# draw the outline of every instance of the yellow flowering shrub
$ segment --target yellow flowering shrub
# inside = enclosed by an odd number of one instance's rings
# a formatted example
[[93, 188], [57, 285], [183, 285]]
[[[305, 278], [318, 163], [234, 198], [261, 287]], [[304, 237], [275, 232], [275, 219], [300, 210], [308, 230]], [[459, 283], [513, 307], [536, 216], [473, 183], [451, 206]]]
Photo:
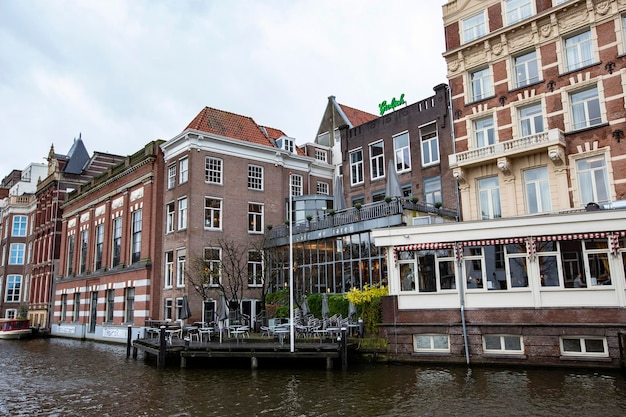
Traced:
[[351, 288], [349, 292], [346, 293], [345, 297], [356, 306], [361, 306], [362, 317], [366, 333], [373, 334], [377, 334], [378, 323], [381, 321], [382, 317], [381, 297], [388, 295], [388, 287], [384, 286], [373, 286], [365, 285], [363, 289]]

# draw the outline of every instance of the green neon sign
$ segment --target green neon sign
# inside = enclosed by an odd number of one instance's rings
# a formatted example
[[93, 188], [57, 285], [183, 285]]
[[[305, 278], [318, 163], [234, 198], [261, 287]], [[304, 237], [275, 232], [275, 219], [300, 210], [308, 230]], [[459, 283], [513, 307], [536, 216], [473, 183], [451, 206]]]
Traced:
[[386, 100], [379, 104], [379, 109], [381, 117], [385, 112], [387, 112], [388, 110], [392, 110], [401, 105], [407, 103], [404, 99], [404, 92], [397, 101], [395, 97], [390, 101], [392, 102], [388, 104]]

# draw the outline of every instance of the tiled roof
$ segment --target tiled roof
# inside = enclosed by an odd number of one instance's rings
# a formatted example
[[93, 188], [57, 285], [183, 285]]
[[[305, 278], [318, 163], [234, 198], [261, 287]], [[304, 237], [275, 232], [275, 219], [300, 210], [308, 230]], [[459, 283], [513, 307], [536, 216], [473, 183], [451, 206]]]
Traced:
[[353, 127], [355, 127], [363, 124], [378, 118], [379, 116], [374, 115], [342, 104], [339, 104], [342, 110], [345, 114]]
[[[208, 107], [205, 107], [192, 121], [184, 130], [192, 129], [258, 144], [268, 146], [274, 146], [270, 139], [264, 134], [260, 126], [256, 124], [252, 118]], [[275, 128], [271, 131], [278, 131]]]
[[272, 127], [262, 126], [266, 131], [269, 137], [275, 140], [281, 137], [282, 136], [287, 136], [284, 132], [279, 129], [273, 128]]

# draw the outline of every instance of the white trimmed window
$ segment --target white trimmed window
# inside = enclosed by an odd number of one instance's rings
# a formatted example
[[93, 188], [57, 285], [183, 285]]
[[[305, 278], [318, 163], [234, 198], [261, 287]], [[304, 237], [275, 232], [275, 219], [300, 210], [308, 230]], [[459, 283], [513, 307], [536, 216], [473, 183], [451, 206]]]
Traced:
[[478, 101], [494, 95], [493, 79], [492, 77], [491, 68], [488, 67], [475, 71], [470, 74], [471, 94], [471, 101]]
[[423, 184], [424, 190], [424, 201], [428, 204], [433, 205], [437, 202], [442, 202], [441, 176], [437, 176], [431, 178], [425, 179]]
[[543, 115], [541, 103], [536, 103], [519, 108], [518, 113], [521, 136], [524, 137], [534, 135], [544, 131]]
[[25, 243], [11, 243], [10, 248], [9, 265], [23, 265], [25, 257]]
[[121, 257], [122, 235], [122, 217], [117, 217], [119, 218], [114, 219], [112, 229], [113, 227], [112, 248], [112, 261], [111, 266], [114, 267], [118, 266], [121, 262]]
[[531, 0], [505, 0], [505, 6], [506, 24], [510, 25], [527, 18], [533, 15], [533, 8]]
[[204, 209], [205, 213], [205, 218], [204, 225], [205, 229], [211, 229], [220, 230], [221, 228], [222, 200], [217, 198], [209, 197], [205, 197], [205, 205]]
[[593, 48], [593, 42], [591, 32], [592, 31], [588, 30], [584, 32], [564, 39], [565, 59], [565, 68], [567, 72], [572, 71], [590, 65], [594, 63]]
[[350, 153], [350, 175], [351, 185], [357, 185], [363, 183], [364, 179], [363, 156], [362, 148], [351, 152]]
[[303, 179], [301, 175], [296, 174], [292, 174], [291, 177], [291, 190], [292, 196], [298, 196], [303, 195]]
[[551, 211], [551, 203], [550, 190], [547, 167], [539, 167], [530, 169], [524, 171], [524, 180], [526, 195], [526, 206], [528, 214], [547, 212]]
[[449, 336], [445, 334], [414, 334], [413, 337], [414, 352], [434, 352], [449, 353], [450, 349]]
[[94, 263], [94, 272], [102, 268], [103, 251], [104, 237], [104, 224], [99, 224], [96, 228], [96, 233], [95, 238], [96, 240], [95, 244]]
[[422, 158], [422, 165], [425, 166], [433, 165], [439, 163], [440, 158], [439, 155], [439, 150], [437, 130], [436, 123], [432, 123], [422, 127], [420, 127], [420, 130]]
[[322, 182], [318, 181], [316, 185], [316, 189], [317, 195], [329, 195], [329, 184], [325, 182]]
[[497, 176], [489, 177], [478, 180], [479, 206], [481, 211], [480, 214], [481, 219], [492, 219], [501, 217], [501, 210], [499, 190], [499, 182]]
[[528, 53], [514, 57], [515, 77], [515, 87], [517, 88], [529, 85], [539, 81], [539, 73], [537, 55], [536, 50]]
[[257, 190], [263, 190], [263, 167], [255, 165], [248, 165], [248, 189]]
[[19, 302], [21, 297], [22, 279], [22, 275], [7, 275], [6, 281], [5, 296], [5, 302]]
[[139, 262], [141, 258], [142, 229], [142, 209], [133, 211], [131, 218], [132, 226], [131, 259], [131, 263]]
[[188, 158], [184, 158], [179, 161], [179, 185], [188, 181]]
[[610, 201], [610, 195], [607, 170], [605, 156], [602, 154], [576, 160], [576, 166], [578, 182], [578, 188], [580, 196], [580, 204], [585, 207], [589, 202], [604, 203]]
[[462, 43], [467, 43], [473, 40], [485, 35], [487, 32], [486, 20], [486, 16], [484, 10], [478, 14], [464, 19], [461, 23]]
[[90, 230], [86, 229], [81, 232], [80, 236], [81, 242], [80, 254], [79, 265], [79, 274], [86, 273], [87, 265], [88, 241], [89, 231]]
[[182, 230], [187, 228], [187, 214], [188, 202], [187, 197], [183, 197], [178, 200], [178, 230]]
[[258, 251], [254, 250], [250, 250], [248, 253], [248, 287], [255, 287], [262, 286], [263, 282], [263, 273], [262, 254]]
[[170, 298], [166, 298], [164, 302], [164, 319], [169, 320], [173, 319], [172, 312], [173, 314], [173, 300]]
[[522, 336], [516, 335], [483, 335], [483, 349], [485, 353], [517, 354], [523, 353], [523, 345]]
[[217, 158], [210, 157], [206, 157], [205, 162], [205, 182], [213, 184], [222, 184], [222, 160]]
[[175, 202], [171, 202], [166, 205], [166, 233], [170, 233], [174, 231], [175, 225]]
[[165, 253], [165, 258], [164, 285], [166, 288], [170, 288], [173, 286], [174, 276], [174, 255], [173, 251], [169, 251]]
[[214, 248], [208, 247], [204, 249], [205, 277], [209, 285], [213, 287], [218, 286], [221, 281], [221, 248]]
[[572, 119], [572, 124], [573, 130], [583, 129], [589, 127], [601, 124], [602, 123], [602, 119], [599, 96], [597, 87], [592, 88], [570, 94], [570, 99]]
[[496, 144], [495, 143], [495, 136], [494, 121], [492, 116], [480, 119], [474, 121], [474, 125], [475, 143], [476, 148], [481, 148]]
[[25, 237], [27, 234], [27, 216], [17, 215], [13, 217], [13, 221], [12, 236], [17, 237]]
[[248, 216], [248, 231], [251, 233], [263, 233], [263, 228], [264, 208], [263, 204], [255, 203], [249, 203]]
[[370, 159], [370, 168], [371, 180], [375, 180], [380, 178], [384, 178], [385, 174], [384, 149], [384, 145], [382, 140], [369, 145]]
[[186, 249], [181, 249], [177, 251], [176, 280], [176, 287], [185, 287], [185, 277], [186, 255]]
[[167, 185], [168, 183], [168, 189], [171, 189], [175, 187], [176, 183], [176, 166], [177, 165], [173, 164], [168, 167], [168, 180]]
[[[124, 319], [126, 323], [131, 323], [134, 321], [135, 289], [134, 287], [129, 287], [125, 289], [125, 315]], [[76, 314], [74, 320], [79, 319]], [[80, 294], [75, 294], [78, 295]]]
[[325, 150], [319, 149], [315, 149], [315, 159], [318, 160], [325, 162], [327, 162], [327, 153]]
[[410, 147], [409, 140], [409, 132], [404, 133], [400, 134], [393, 137], [394, 149], [395, 164], [397, 173], [401, 173], [410, 171], [411, 169]]
[[582, 356], [605, 357], [609, 357], [606, 338], [602, 337], [567, 336], [562, 336], [560, 339], [561, 354], [565, 356]]

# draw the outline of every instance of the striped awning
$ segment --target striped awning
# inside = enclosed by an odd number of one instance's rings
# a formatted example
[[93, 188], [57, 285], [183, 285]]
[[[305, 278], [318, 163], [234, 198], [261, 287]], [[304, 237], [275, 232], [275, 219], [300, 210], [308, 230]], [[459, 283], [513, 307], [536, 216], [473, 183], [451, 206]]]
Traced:
[[540, 236], [534, 237], [538, 241], [552, 241], [575, 240], [593, 239], [600, 238], [607, 238], [607, 232], [596, 232], [594, 233], [588, 233], [570, 234], [552, 235]]
[[426, 243], [414, 244], [402, 246], [397, 246], [393, 248], [397, 252], [412, 251], [425, 250], [429, 250], [448, 249], [454, 247], [454, 243], [450, 242], [441, 242], [437, 243]]
[[498, 245], [515, 244], [526, 243], [526, 238], [517, 237], [515, 238], [510, 238], [494, 239], [484, 240], [464, 241], [460, 243], [464, 246], [483, 246]]

